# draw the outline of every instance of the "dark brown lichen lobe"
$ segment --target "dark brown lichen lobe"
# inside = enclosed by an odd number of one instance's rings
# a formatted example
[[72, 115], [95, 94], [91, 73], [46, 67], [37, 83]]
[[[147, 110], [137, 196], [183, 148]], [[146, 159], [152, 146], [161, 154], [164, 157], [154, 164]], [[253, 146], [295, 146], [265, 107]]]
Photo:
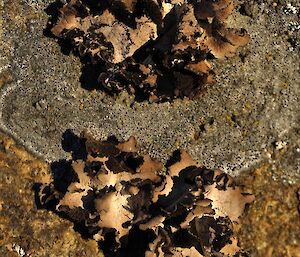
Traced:
[[71, 0], [60, 9], [59, 19], [52, 29], [53, 34], [72, 43], [81, 56], [89, 56], [93, 62], [97, 63], [103, 67], [98, 80], [104, 89], [112, 94], [116, 94], [125, 89], [129, 92], [137, 95], [141, 95], [153, 102], [157, 102], [186, 97], [193, 98], [198, 96], [205, 86], [213, 83], [213, 73], [208, 60], [212, 58], [220, 58], [233, 57], [238, 47], [243, 46], [249, 41], [249, 35], [243, 30], [226, 28], [225, 19], [234, 11], [234, 1], [224, 0], [189, 1], [185, 0], [142, 0], [138, 1], [128, 0], [108, 0], [99, 2], [89, 1]]
[[145, 250], [147, 256], [210, 256], [235, 256], [243, 251], [238, 246], [235, 231], [240, 217], [243, 213], [245, 205], [253, 201], [253, 196], [244, 194], [239, 187], [235, 186], [231, 177], [217, 170], [209, 170], [195, 162], [186, 151], [176, 152], [166, 166], [147, 155], [138, 155], [136, 141], [132, 136], [128, 141], [121, 143], [117, 141], [97, 141], [85, 134], [83, 138], [85, 142], [85, 158], [72, 160], [69, 167], [59, 178], [51, 183], [43, 185], [40, 192], [41, 203], [45, 206], [50, 206], [86, 229], [86, 233], [98, 241], [105, 241], [108, 235], [113, 236], [113, 242], [112, 249], [117, 249], [122, 245], [135, 243], [128, 239], [130, 232], [138, 230], [150, 233], [153, 240], [148, 241], [149, 246]]

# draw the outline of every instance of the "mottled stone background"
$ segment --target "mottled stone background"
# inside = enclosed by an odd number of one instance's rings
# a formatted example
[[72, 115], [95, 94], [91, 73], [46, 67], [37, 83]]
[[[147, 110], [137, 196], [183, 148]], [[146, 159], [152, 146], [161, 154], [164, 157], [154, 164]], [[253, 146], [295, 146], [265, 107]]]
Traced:
[[[9, 80], [2, 83], [1, 94], [1, 127], [30, 150], [49, 161], [65, 157], [65, 153], [61, 150], [61, 135], [67, 129], [73, 129], [77, 134], [85, 128], [98, 138], [103, 139], [110, 135], [115, 135], [120, 139], [125, 139], [132, 135], [136, 136], [142, 152], [150, 152], [152, 156], [167, 159], [176, 148], [186, 148], [198, 160], [211, 168], [220, 168], [234, 175], [238, 174], [252, 166], [257, 164], [267, 157], [266, 153], [278, 143], [280, 147], [293, 146], [295, 152], [299, 145], [300, 92], [299, 79], [299, 1], [291, 2], [295, 9], [288, 8], [286, 3], [275, 7], [271, 3], [247, 1], [229, 20], [229, 25], [233, 27], [243, 27], [251, 34], [251, 42], [234, 58], [214, 62], [217, 84], [211, 86], [203, 96], [196, 101], [182, 100], [161, 104], [133, 103], [131, 98], [125, 93], [115, 101], [101, 92], [93, 92], [83, 89], [80, 84], [81, 66], [80, 60], [71, 54], [64, 55], [56, 41], [43, 35], [48, 19], [45, 9], [51, 1], [31, 1], [2, 1], [1, 52], [1, 77], [8, 76]], [[289, 170], [280, 176], [291, 182], [299, 177], [299, 161], [292, 160], [289, 164]]]
[[[153, 157], [162, 158], [165, 162], [174, 150], [181, 148], [187, 149], [193, 157], [210, 168], [219, 168], [235, 176], [245, 175], [263, 165], [267, 165], [266, 180], [255, 189], [260, 193], [267, 188], [266, 181], [275, 181], [286, 188], [294, 188], [300, 181], [300, 85], [299, 65], [300, 41], [299, 0], [285, 1], [240, 1], [237, 10], [228, 22], [231, 27], [244, 27], [251, 36], [251, 41], [236, 57], [225, 60], [214, 60], [217, 83], [209, 88], [198, 100], [192, 101], [185, 99], [163, 104], [135, 103], [132, 97], [124, 93], [115, 100], [105, 95], [100, 91], [89, 91], [83, 88], [80, 82], [82, 65], [77, 57], [72, 54], [65, 54], [55, 39], [44, 36], [48, 18], [45, 9], [53, 0], [0, 0], [0, 124], [2, 131], [11, 136], [21, 145], [35, 155], [49, 162], [69, 156], [61, 148], [62, 133], [70, 128], [76, 133], [86, 129], [97, 138], [104, 139], [110, 135], [115, 135], [120, 139], [126, 139], [133, 134], [138, 140], [141, 152], [149, 152]], [[256, 249], [258, 254], [252, 256], [269, 256]], [[280, 196], [278, 201], [285, 201], [284, 196]], [[262, 208], [258, 205], [252, 208]]]

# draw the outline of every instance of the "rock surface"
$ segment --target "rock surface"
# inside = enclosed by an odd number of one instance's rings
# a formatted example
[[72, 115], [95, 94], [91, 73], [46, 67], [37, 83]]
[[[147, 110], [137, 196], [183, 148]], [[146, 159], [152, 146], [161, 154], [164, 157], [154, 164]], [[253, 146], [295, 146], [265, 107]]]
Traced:
[[[244, 27], [251, 36], [251, 42], [234, 58], [213, 62], [217, 84], [208, 88], [201, 98], [193, 101], [181, 100], [160, 104], [135, 103], [130, 95], [123, 93], [115, 100], [98, 91], [88, 91], [84, 88], [92, 89], [93, 67], [86, 67], [82, 70], [80, 61], [68, 51], [68, 46], [60, 48], [55, 40], [44, 35], [48, 17], [44, 9], [53, 1], [30, 0], [18, 1], [0, 0], [0, 44], [1, 128], [29, 151], [49, 162], [69, 157], [61, 148], [62, 133], [71, 128], [77, 133], [87, 128], [97, 139], [105, 139], [110, 135], [116, 135], [120, 141], [133, 135], [137, 138], [141, 152], [166, 161], [172, 152], [180, 147], [188, 149], [193, 158], [209, 168], [219, 168], [235, 176], [253, 174], [254, 181], [242, 179], [258, 198], [245, 218], [243, 247], [249, 249], [252, 257], [261, 256], [299, 256], [300, 239], [296, 232], [300, 230], [297, 208], [296, 188], [300, 188], [300, 132], [299, 128], [300, 114], [299, 38], [299, 1], [239, 1], [239, 12], [235, 12], [228, 22], [231, 27]], [[71, 224], [48, 212], [34, 210], [34, 193], [31, 188], [34, 183], [41, 180], [40, 175], [24, 175], [18, 163], [18, 154], [14, 151], [1, 154], [1, 191], [1, 232], [1, 252], [2, 256], [21, 256], [22, 251], [38, 253], [32, 256], [45, 256], [45, 252], [52, 256], [82, 255], [84, 250], [90, 256], [101, 256], [93, 242], [82, 240], [80, 236], [71, 229]], [[36, 165], [26, 158], [20, 163], [32, 171]], [[31, 228], [31, 221], [39, 224], [30, 229], [37, 234], [30, 234], [24, 227]], [[41, 221], [49, 225], [46, 230], [40, 227]], [[15, 181], [10, 184], [6, 177]], [[288, 224], [288, 228], [279, 224]], [[58, 232], [50, 234], [49, 230]]]
[[[186, 148], [196, 160], [210, 168], [219, 168], [233, 175], [237, 175], [260, 162], [266, 158], [266, 152], [279, 142], [284, 147], [299, 148], [299, 99], [300, 95], [299, 78], [298, 44], [299, 32], [294, 24], [298, 22], [297, 14], [286, 12], [287, 4], [283, 3], [274, 7], [272, 2], [255, 2], [240, 4], [240, 11], [246, 16], [236, 12], [228, 22], [230, 27], [244, 27], [251, 36], [251, 41], [236, 58], [214, 62], [217, 84], [208, 88], [206, 93], [196, 101], [177, 100], [172, 103], [155, 104], [143, 103], [134, 103], [132, 98], [125, 93], [114, 100], [100, 92], [88, 91], [80, 86], [92, 88], [89, 78], [93, 76], [92, 67], [87, 71], [87, 66], [81, 77], [81, 65], [78, 59], [72, 55], [64, 55], [55, 41], [43, 34], [48, 18], [45, 9], [52, 1], [25, 1], [17, 4], [11, 1], [2, 1], [1, 9], [3, 20], [1, 27], [1, 80], [3, 85], [1, 91], [1, 128], [32, 151], [49, 161], [66, 157], [60, 146], [62, 133], [67, 129], [73, 129], [77, 134], [87, 128], [97, 139], [105, 139], [109, 135], [116, 135], [121, 141], [133, 134], [140, 143], [140, 149], [164, 160], [177, 148]], [[275, 175], [291, 183], [298, 181], [300, 172], [297, 159], [287, 163], [286, 172]], [[290, 3], [299, 11], [299, 2], [295, 1]]]
[[1, 147], [0, 154], [0, 234], [0, 256], [6, 257], [45, 256], [53, 257], [60, 256], [84, 256], [99, 257], [103, 256], [99, 249], [95, 241], [83, 239], [79, 233], [74, 231], [72, 223], [65, 220], [46, 210], [40, 210], [36, 205], [34, 200], [35, 196], [33, 188], [36, 183], [46, 183], [50, 181], [50, 173], [47, 163], [33, 157], [22, 148], [16, 145], [14, 141], [1, 133], [0, 136], [0, 143]]

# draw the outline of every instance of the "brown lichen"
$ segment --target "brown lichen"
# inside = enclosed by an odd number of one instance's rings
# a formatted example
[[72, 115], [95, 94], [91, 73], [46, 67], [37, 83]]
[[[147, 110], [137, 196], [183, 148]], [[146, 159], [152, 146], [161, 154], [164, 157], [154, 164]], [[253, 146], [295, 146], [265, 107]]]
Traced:
[[165, 167], [158, 161], [154, 160], [147, 155], [138, 155], [135, 138], [131, 137], [127, 142], [121, 143], [115, 140], [101, 142], [95, 140], [85, 133], [82, 138], [85, 142], [85, 158], [73, 160], [64, 173], [59, 175], [59, 180], [42, 186], [40, 193], [41, 203], [45, 206], [52, 206], [58, 213], [63, 213], [72, 220], [85, 228], [85, 232], [100, 242], [105, 242], [110, 237], [110, 249], [113, 250], [135, 242], [131, 240], [133, 231], [143, 231], [149, 235], [144, 237], [149, 245], [144, 250], [146, 256], [234, 256], [243, 253], [237, 243], [236, 232], [240, 217], [244, 211], [245, 205], [253, 201], [253, 196], [243, 194], [240, 188], [235, 186], [232, 178], [218, 170], [210, 170], [198, 164], [184, 151], [174, 153], [173, 157]]
[[216, 1], [210, 0], [200, 1], [174, 0], [143, 0], [139, 1], [109, 0], [99, 2], [93, 1], [70, 0], [59, 10], [59, 18], [52, 28], [52, 32], [56, 37], [70, 41], [81, 56], [89, 56], [101, 69], [98, 80], [104, 89], [111, 94], [116, 94], [125, 89], [132, 93], [148, 99], [152, 102], [165, 101], [170, 99], [187, 97], [192, 98], [197, 97], [206, 85], [213, 83], [213, 73], [208, 60], [212, 58], [220, 58], [233, 57], [238, 47], [243, 46], [249, 41], [249, 37], [244, 30], [226, 28], [225, 19], [234, 11], [234, 1], [228, 0], [220, 0]]

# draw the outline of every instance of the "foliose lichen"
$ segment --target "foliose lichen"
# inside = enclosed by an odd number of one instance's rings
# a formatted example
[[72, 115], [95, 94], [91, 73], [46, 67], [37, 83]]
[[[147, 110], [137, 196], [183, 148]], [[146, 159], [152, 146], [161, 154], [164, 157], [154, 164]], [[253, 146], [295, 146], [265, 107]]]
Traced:
[[100, 87], [114, 96], [124, 90], [136, 95], [140, 99], [147, 99], [151, 102], [157, 102], [186, 97], [194, 98], [200, 95], [204, 88], [214, 82], [212, 68], [209, 60], [213, 58], [220, 58], [233, 57], [238, 47], [243, 46], [248, 43], [250, 36], [242, 29], [227, 28], [225, 22], [227, 18], [235, 8], [234, 1], [230, 0], [205, 0], [201, 1], [191, 0], [106, 0], [102, 1], [70, 0], [59, 9], [58, 20], [53, 25], [51, 31], [55, 36], [72, 44], [79, 55], [87, 58], [98, 67], [98, 80]]
[[145, 244], [139, 252], [129, 253], [125, 256], [242, 256], [243, 252], [238, 245], [238, 241], [235, 234], [239, 221], [239, 217], [243, 214], [245, 205], [253, 201], [254, 196], [243, 193], [230, 176], [218, 170], [210, 170], [194, 161], [187, 152], [178, 150], [165, 165], [147, 155], [139, 155], [134, 137], [130, 137], [128, 141], [119, 143], [116, 139], [105, 141], [97, 141], [85, 133], [80, 139], [83, 144], [83, 154], [78, 158], [73, 158], [66, 167], [64, 171], [60, 170], [51, 183], [42, 186], [39, 194], [42, 205], [52, 209], [68, 218], [85, 229], [85, 233], [100, 242], [105, 242], [108, 246], [108, 252], [114, 252], [131, 244], [135, 244], [139, 233], [143, 233]]

